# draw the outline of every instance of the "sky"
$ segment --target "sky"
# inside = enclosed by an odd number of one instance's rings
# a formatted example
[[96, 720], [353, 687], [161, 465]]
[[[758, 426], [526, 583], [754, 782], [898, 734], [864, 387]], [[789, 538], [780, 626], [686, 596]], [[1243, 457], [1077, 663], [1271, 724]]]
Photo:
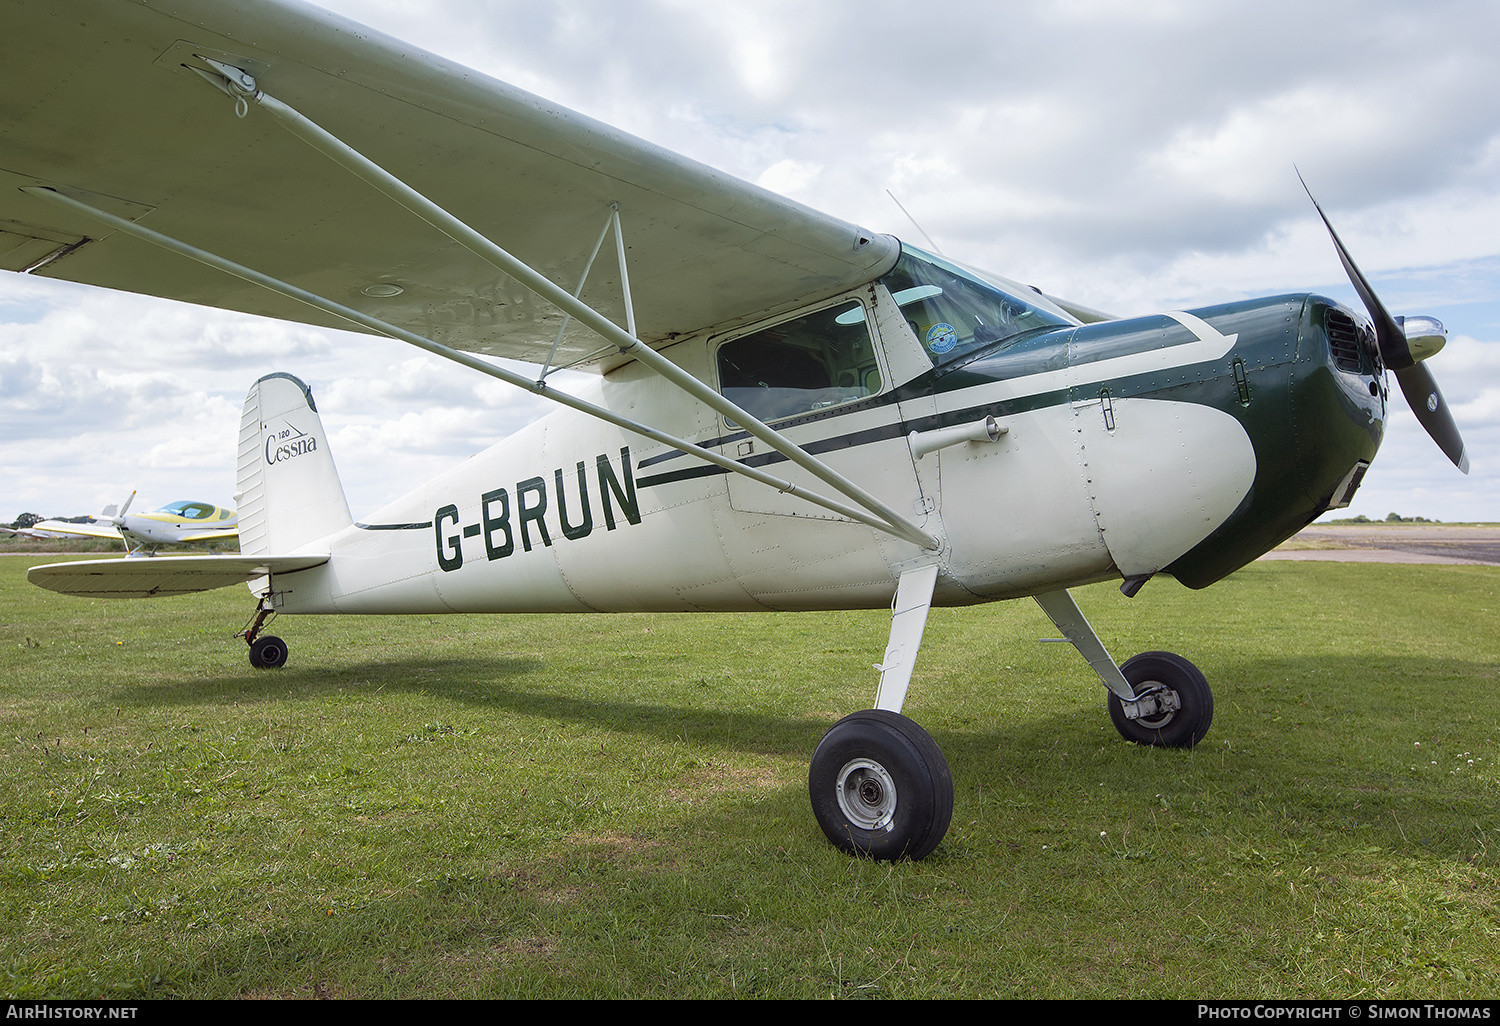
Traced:
[[[1316, 291], [1358, 305], [1293, 168], [1299, 168], [1390, 311], [1439, 317], [1450, 341], [1429, 363], [1454, 411], [1473, 465], [1467, 478], [1447, 462], [1403, 405], [1395, 384], [1386, 440], [1351, 508], [1335, 515], [1500, 521], [1500, 109], [1500, 6], [1491, 2], [1176, 2], [1172, 0], [702, 2], [698, 0], [324, 0], [326, 8], [831, 214], [923, 245], [927, 233], [947, 255], [1114, 314], [1133, 315], [1294, 291]], [[266, 372], [290, 371], [312, 384], [356, 520], [547, 412], [537, 398], [392, 342], [0, 272], [0, 522], [27, 510], [46, 516], [93, 512], [138, 490], [136, 510], [186, 498], [231, 504], [238, 413], [249, 385]]]

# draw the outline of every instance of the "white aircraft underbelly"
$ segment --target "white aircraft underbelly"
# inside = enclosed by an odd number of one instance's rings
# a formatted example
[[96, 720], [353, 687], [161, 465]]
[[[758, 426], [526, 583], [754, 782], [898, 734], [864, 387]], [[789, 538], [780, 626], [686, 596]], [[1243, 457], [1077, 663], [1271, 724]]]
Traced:
[[[869, 608], [887, 605], [899, 563], [921, 554], [864, 526], [835, 519], [766, 487], [713, 474], [640, 488], [638, 461], [654, 452], [641, 438], [563, 418], [547, 419], [334, 538], [330, 563], [281, 580], [285, 612], [508, 611], [656, 611]], [[880, 449], [887, 472], [874, 484], [892, 504], [919, 509], [924, 492], [937, 506], [926, 524], [946, 537], [937, 605], [1023, 594], [1060, 579], [1075, 582], [1156, 572], [1199, 542], [1234, 512], [1256, 472], [1253, 446], [1235, 419], [1213, 408], [1190, 403], [1126, 398], [1112, 403], [1110, 428], [1099, 400], [1047, 407], [1006, 418], [1009, 431], [997, 443], [957, 445], [924, 458], [913, 477], [904, 442], [885, 440], [849, 450]], [[750, 500], [750, 488], [765, 490], [765, 502]]]

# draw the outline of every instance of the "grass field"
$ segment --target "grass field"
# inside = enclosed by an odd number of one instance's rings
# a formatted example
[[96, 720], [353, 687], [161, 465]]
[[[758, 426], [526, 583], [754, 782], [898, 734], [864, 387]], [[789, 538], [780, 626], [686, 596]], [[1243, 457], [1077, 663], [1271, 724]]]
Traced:
[[1276, 563], [1257, 564], [1200, 594], [1158, 579], [1130, 601], [1106, 584], [1076, 594], [1116, 658], [1163, 647], [1193, 658], [1216, 689], [1215, 726], [1195, 752], [1144, 750], [1117, 739], [1096, 681], [1070, 646], [1036, 643], [1055, 632], [1032, 602], [934, 612], [906, 710], [933, 733], [954, 767], [957, 807], [947, 840], [923, 863], [880, 864], [846, 857], [825, 843], [807, 805], [806, 760], [836, 717], [871, 704], [888, 614], [525, 616], [280, 619], [273, 629], [292, 646], [286, 669], [254, 672], [234, 635], [252, 609], [242, 588], [159, 602], [103, 602], [61, 597], [25, 584], [26, 557], [0, 558], [0, 964], [8, 997], [1272, 997], [1493, 998], [1500, 989], [1499, 568]]

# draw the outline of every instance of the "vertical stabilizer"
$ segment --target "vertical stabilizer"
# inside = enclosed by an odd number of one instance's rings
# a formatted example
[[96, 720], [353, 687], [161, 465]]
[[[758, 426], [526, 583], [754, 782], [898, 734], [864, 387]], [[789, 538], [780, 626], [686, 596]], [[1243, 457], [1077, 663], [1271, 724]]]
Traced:
[[236, 503], [239, 515], [239, 541], [242, 554], [288, 554], [351, 525], [352, 520], [323, 427], [308, 386], [291, 374], [275, 373], [261, 378], [248, 392], [242, 416], [238, 454]]

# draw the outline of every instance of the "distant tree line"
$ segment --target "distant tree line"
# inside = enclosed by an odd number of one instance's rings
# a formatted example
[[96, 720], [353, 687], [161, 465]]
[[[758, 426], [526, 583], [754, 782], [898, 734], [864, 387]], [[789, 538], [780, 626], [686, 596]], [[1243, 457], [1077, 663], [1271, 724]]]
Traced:
[[11, 524], [1, 525], [16, 529], [22, 529], [31, 527], [45, 520], [50, 519], [70, 523], [89, 523], [93, 518], [88, 515], [83, 515], [68, 517], [53, 517], [49, 518], [29, 512], [23, 512]]
[[1404, 517], [1395, 512], [1390, 512], [1383, 521], [1371, 519], [1363, 515], [1358, 515], [1352, 518], [1332, 521], [1337, 524], [1364, 524], [1387, 523], [1420, 523], [1441, 524], [1441, 520], [1424, 518], [1420, 516], [1410, 517]]

